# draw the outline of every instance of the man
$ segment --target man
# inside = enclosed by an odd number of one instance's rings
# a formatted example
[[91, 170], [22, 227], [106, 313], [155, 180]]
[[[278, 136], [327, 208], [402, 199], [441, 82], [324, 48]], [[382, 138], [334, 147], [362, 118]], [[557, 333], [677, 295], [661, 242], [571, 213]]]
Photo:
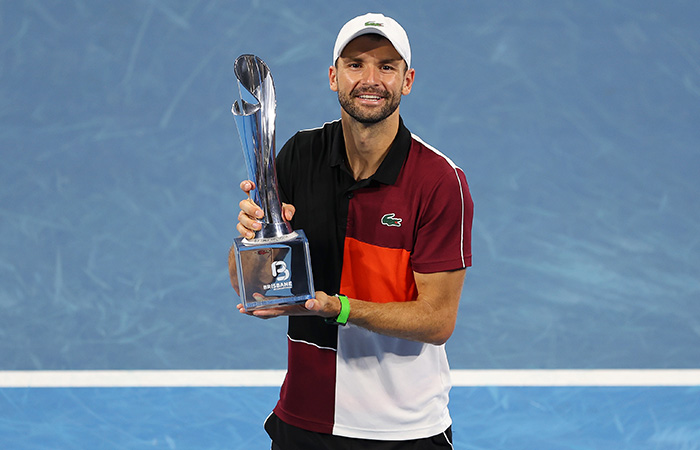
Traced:
[[[341, 119], [314, 130], [299, 132], [284, 145], [277, 159], [277, 172], [285, 213], [295, 229], [304, 229], [309, 240], [317, 296], [302, 305], [254, 311], [248, 314], [263, 318], [289, 315], [288, 370], [278, 404], [264, 426], [273, 440], [272, 449], [414, 449], [451, 448], [451, 421], [448, 410], [449, 369], [444, 346], [454, 329], [466, 267], [471, 265], [471, 229], [473, 206], [464, 173], [443, 155], [421, 141], [406, 129], [398, 112], [401, 97], [411, 92], [415, 76], [408, 37], [397, 21], [379, 14], [366, 14], [345, 23], [337, 38], [329, 78], [330, 89], [337, 92], [341, 108]], [[238, 231], [249, 239], [258, 228], [262, 210], [247, 199], [240, 203]], [[246, 193], [254, 188], [250, 181], [243, 181], [240, 186]], [[231, 256], [228, 264], [235, 287], [235, 269]]]

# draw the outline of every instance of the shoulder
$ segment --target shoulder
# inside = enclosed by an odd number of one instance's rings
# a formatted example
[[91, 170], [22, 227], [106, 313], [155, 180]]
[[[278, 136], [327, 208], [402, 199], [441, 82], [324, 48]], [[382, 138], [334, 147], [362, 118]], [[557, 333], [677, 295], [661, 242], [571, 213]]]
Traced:
[[326, 123], [319, 127], [301, 130], [294, 134], [285, 145], [284, 148], [290, 147], [316, 145], [326, 142], [330, 143], [342, 131], [339, 118], [338, 120]]
[[423, 190], [432, 186], [444, 185], [446, 183], [451, 186], [460, 186], [464, 189], [468, 189], [465, 175], [463, 170], [453, 162], [453, 160], [436, 148], [424, 141], [415, 134], [411, 134], [411, 146], [404, 169], [405, 173], [403, 175], [409, 179], [416, 181], [420, 180]]
[[320, 127], [298, 131], [287, 141], [279, 152], [277, 159], [279, 164], [284, 170], [295, 168], [307, 168], [314, 163], [319, 163], [329, 158], [330, 152], [339, 134], [342, 138], [342, 129], [340, 129], [340, 120], [327, 123]]
[[461, 171], [461, 169], [446, 155], [436, 148], [426, 142], [416, 135], [412, 133], [411, 136], [412, 141], [411, 148], [411, 153], [420, 163], [429, 164], [432, 169], [437, 169], [441, 172], [451, 172], [457, 170]]

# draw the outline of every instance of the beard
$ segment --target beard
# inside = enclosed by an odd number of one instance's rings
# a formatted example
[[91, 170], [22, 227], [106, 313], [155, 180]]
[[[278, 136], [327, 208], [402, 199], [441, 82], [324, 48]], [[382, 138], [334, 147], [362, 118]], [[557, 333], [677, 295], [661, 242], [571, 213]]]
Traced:
[[[389, 91], [377, 89], [365, 89], [355, 88], [348, 94], [338, 91], [338, 96], [339, 102], [344, 111], [357, 121], [364, 124], [374, 124], [382, 121], [393, 114], [399, 106], [401, 98], [400, 93], [396, 94]], [[385, 101], [383, 106], [376, 108], [364, 107], [355, 104], [353, 100], [361, 95], [366, 95], [368, 94], [381, 96]]]

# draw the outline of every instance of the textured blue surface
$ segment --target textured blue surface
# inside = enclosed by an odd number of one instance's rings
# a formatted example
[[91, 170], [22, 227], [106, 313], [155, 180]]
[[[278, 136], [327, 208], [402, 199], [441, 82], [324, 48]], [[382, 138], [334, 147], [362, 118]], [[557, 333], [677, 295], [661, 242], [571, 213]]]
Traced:
[[[130, 388], [108, 389], [81, 388], [77, 389], [12, 389], [0, 391], [0, 447], [17, 450], [50, 448], [55, 449], [215, 449], [246, 450], [269, 449], [269, 439], [260, 425], [276, 402], [278, 390], [274, 388]], [[700, 390], [693, 388], [495, 388], [453, 388], [451, 403], [455, 449], [462, 450], [700, 450]]]
[[0, 446], [4, 449], [201, 449], [269, 449], [269, 439], [262, 428], [262, 423], [276, 402], [278, 390], [273, 388], [161, 388], [157, 389], [135, 388], [96, 389], [92, 388], [72, 388], [68, 389], [29, 389], [5, 390], [0, 393]]
[[[454, 368], [652, 368], [697, 367], [700, 356], [700, 208], [696, 207], [700, 192], [700, 29], [695, 24], [700, 7], [694, 2], [617, 1], [567, 2], [533, 0], [509, 4], [488, 1], [437, 3], [417, 2], [332, 4], [320, 1], [291, 6], [283, 2], [147, 2], [129, 0], [118, 2], [0, 2], [0, 180], [0, 369], [284, 368], [284, 321], [256, 322], [235, 313], [236, 296], [228, 285], [225, 255], [233, 237], [244, 164], [230, 108], [237, 95], [231, 64], [240, 53], [258, 53], [272, 69], [278, 92], [278, 147], [297, 129], [309, 128], [339, 117], [337, 100], [327, 86], [327, 71], [335, 32], [348, 17], [379, 7], [402, 21], [412, 39], [417, 77], [413, 92], [404, 101], [402, 112], [410, 129], [452, 157], [466, 171], [475, 201], [474, 267], [469, 271], [457, 330], [449, 347]], [[240, 348], [243, 342], [261, 343], [256, 353]]]

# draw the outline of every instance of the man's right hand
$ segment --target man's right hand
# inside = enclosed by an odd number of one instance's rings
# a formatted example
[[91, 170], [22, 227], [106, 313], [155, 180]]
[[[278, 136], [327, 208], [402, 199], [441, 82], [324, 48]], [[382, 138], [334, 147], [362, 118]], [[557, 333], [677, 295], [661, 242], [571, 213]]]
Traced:
[[[255, 232], [261, 229], [263, 225], [258, 221], [264, 217], [263, 210], [257, 205], [253, 201], [250, 197], [250, 192], [255, 189], [255, 184], [249, 180], [245, 180], [241, 182], [240, 187], [249, 197], [239, 202], [240, 211], [238, 217], [239, 222], [236, 227], [242, 237], [249, 239], [255, 238]], [[284, 217], [288, 221], [292, 220], [295, 210], [294, 206], [289, 204], [282, 204], [282, 209]]]

